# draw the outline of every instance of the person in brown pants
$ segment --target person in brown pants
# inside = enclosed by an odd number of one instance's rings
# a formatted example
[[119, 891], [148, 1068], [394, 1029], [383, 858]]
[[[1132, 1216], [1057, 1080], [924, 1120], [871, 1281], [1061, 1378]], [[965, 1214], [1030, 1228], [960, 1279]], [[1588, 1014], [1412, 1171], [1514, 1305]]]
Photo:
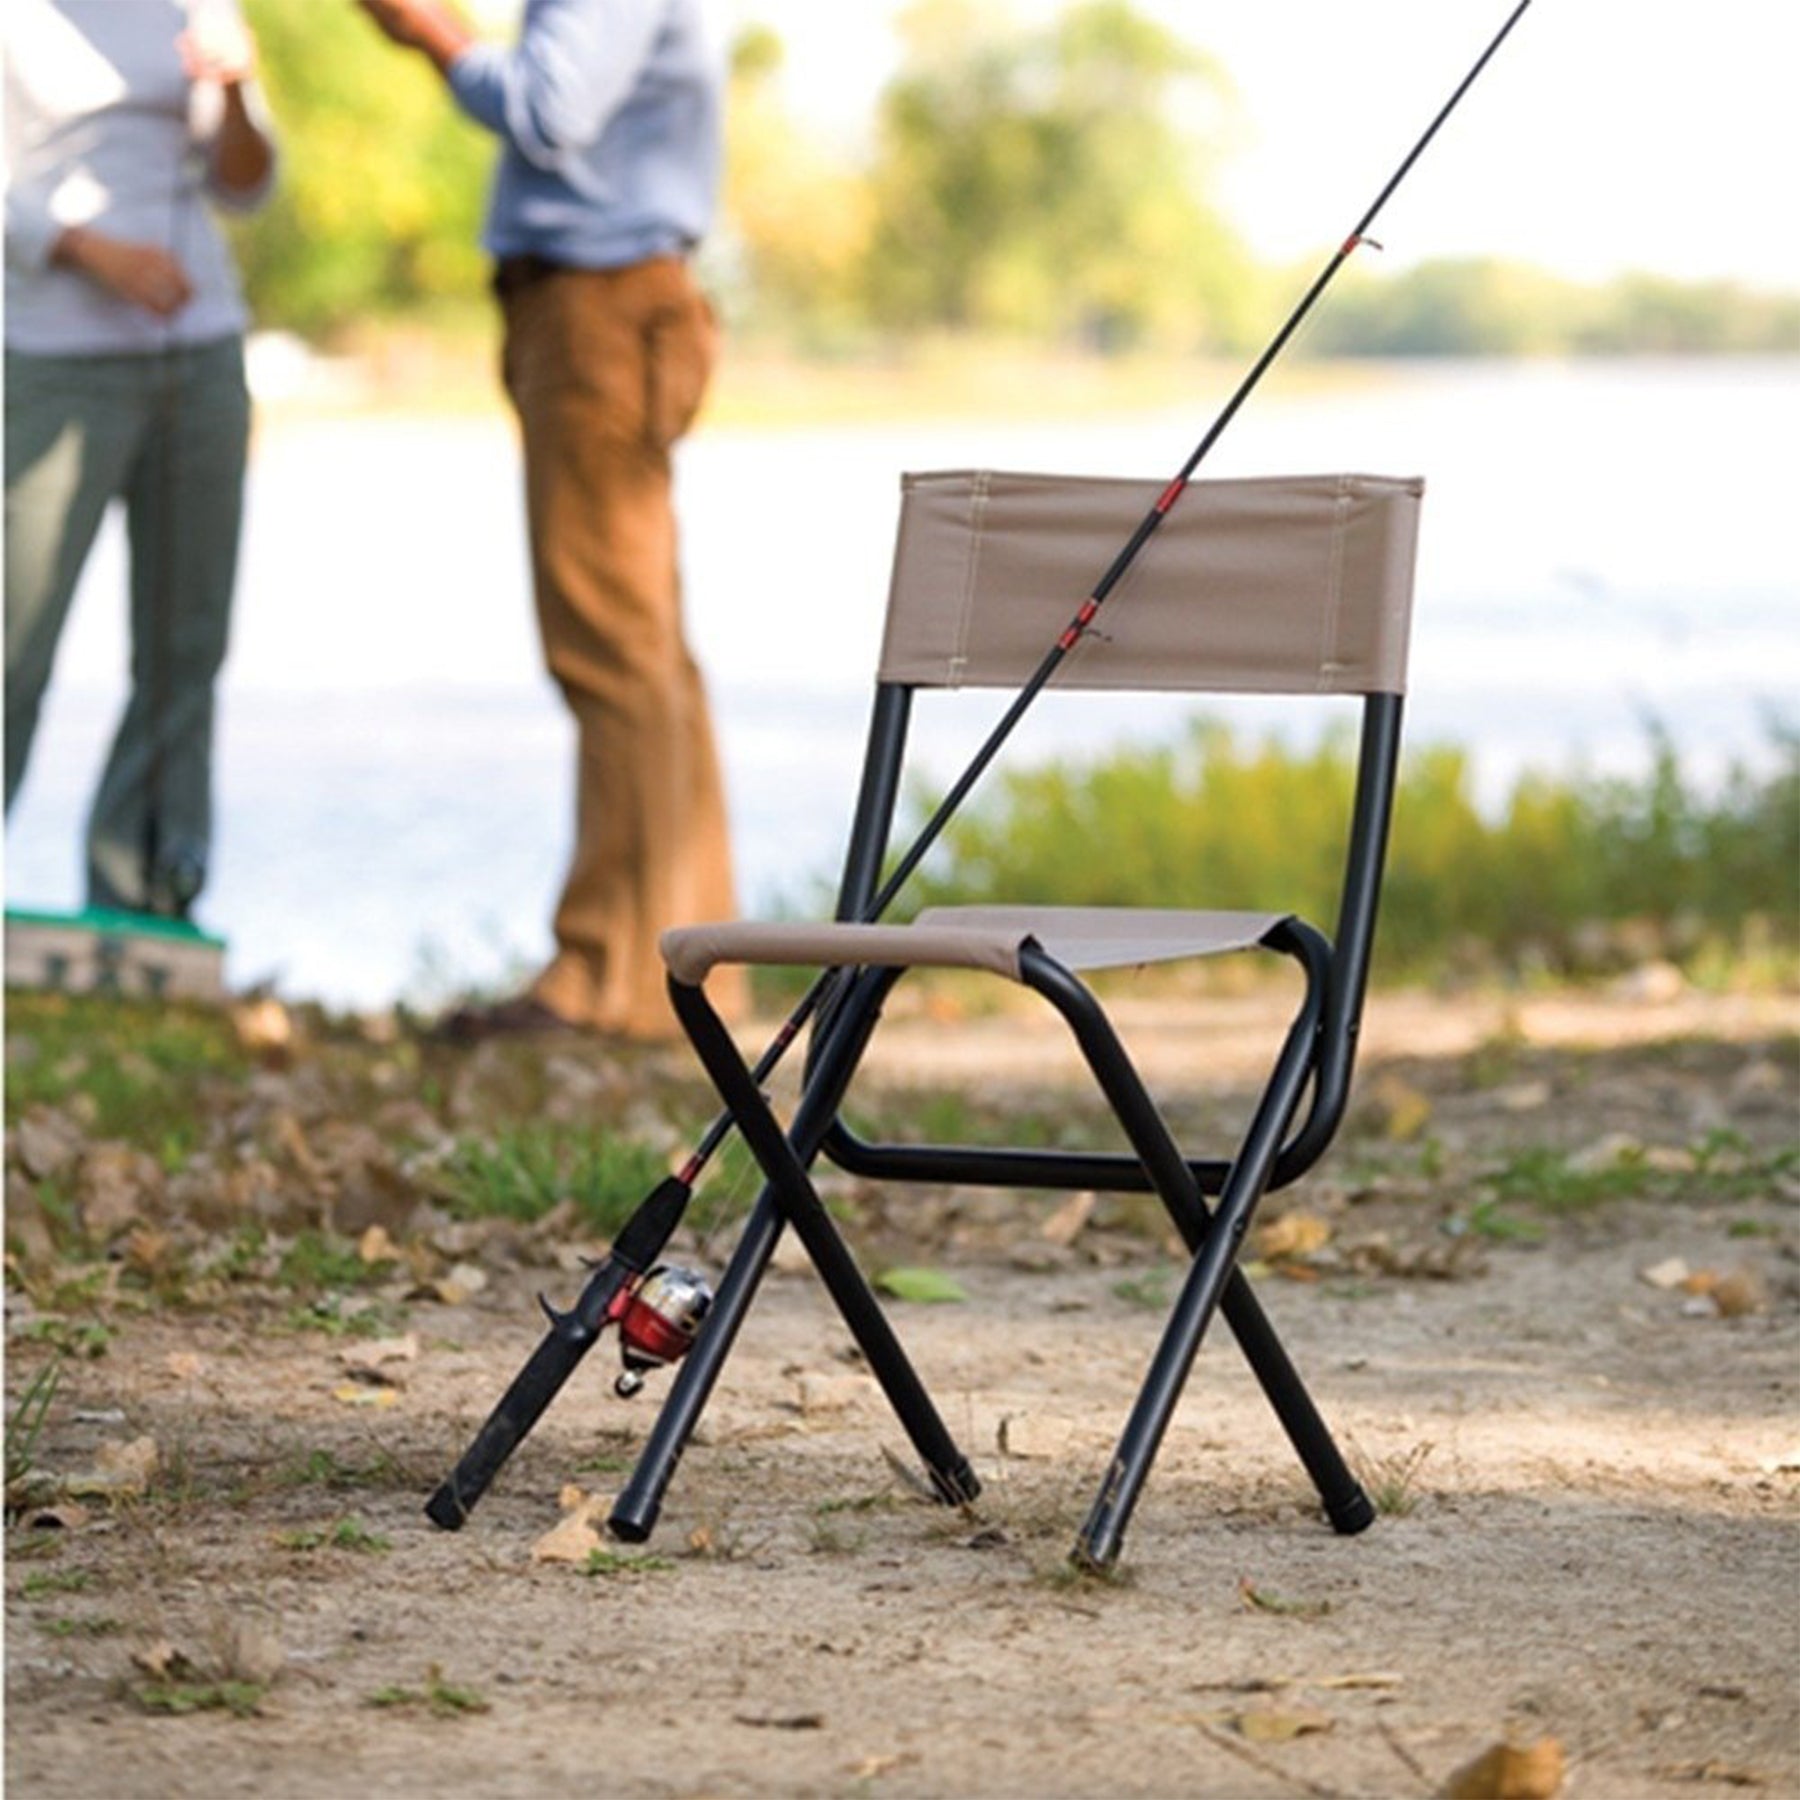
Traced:
[[555, 916], [556, 955], [522, 996], [451, 1014], [440, 1029], [453, 1040], [572, 1026], [637, 1040], [676, 1036], [655, 941], [669, 924], [731, 917], [735, 906], [723, 785], [703, 683], [683, 630], [670, 453], [699, 410], [716, 355], [717, 326], [686, 260], [712, 216], [719, 164], [719, 76], [701, 33], [698, 0], [528, 0], [514, 48], [482, 42], [442, 0], [359, 0], [384, 33], [432, 61], [464, 112], [499, 135], [503, 146], [483, 240], [496, 259], [495, 287], [504, 315], [503, 379], [521, 425], [536, 606], [546, 661], [578, 725], [575, 850]]

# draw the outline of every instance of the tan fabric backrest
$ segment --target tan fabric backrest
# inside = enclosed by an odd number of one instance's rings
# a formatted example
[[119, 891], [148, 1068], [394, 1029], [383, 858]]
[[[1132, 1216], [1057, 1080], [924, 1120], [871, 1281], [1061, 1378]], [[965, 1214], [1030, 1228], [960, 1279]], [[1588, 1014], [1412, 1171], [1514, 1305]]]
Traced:
[[[1194, 482], [1176, 501], [1055, 676], [1056, 685], [1119, 690], [1363, 693], [1404, 691], [1421, 480], [1341, 475]], [[905, 475], [880, 679], [930, 687], [1016, 687], [1028, 679], [1163, 491], [1163, 484], [1133, 480], [959, 471]]]

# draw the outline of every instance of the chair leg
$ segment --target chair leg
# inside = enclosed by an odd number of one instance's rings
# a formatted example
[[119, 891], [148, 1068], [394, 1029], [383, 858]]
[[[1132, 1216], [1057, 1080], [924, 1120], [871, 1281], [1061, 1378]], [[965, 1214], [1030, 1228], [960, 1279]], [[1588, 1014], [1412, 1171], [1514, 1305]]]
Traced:
[[788, 1132], [784, 1134], [721, 1020], [700, 989], [670, 982], [671, 999], [699, 1057], [769, 1181], [700, 1334], [681, 1369], [643, 1458], [608, 1522], [616, 1535], [642, 1542], [654, 1524], [666, 1486], [768, 1263], [783, 1223], [792, 1224], [925, 1466], [934, 1490], [946, 1504], [962, 1504], [978, 1495], [980, 1484], [968, 1460], [958, 1449], [807, 1174], [874, 1025], [875, 1004], [889, 982], [873, 971], [865, 994], [846, 1002], [809, 1070], [807, 1085]]
[[[1196, 1181], [1100, 1006], [1083, 984], [1042, 952], [1026, 954], [1023, 971], [1028, 982], [1063, 1013], [1096, 1079], [1192, 1254], [1197, 1256], [1212, 1233], [1213, 1221]], [[1220, 1305], [1242, 1352], [1317, 1489], [1328, 1520], [1341, 1534], [1355, 1534], [1373, 1521], [1375, 1510], [1350, 1470], [1247, 1280], [1232, 1261], [1227, 1273]], [[1313, 1010], [1310, 1001], [1291, 1030], [1290, 1041], [1303, 1046], [1311, 1037]]]
[[1368, 1528], [1376, 1518], [1376, 1508], [1359, 1480], [1354, 1475], [1263, 1310], [1250, 1283], [1240, 1268], [1232, 1267], [1220, 1304], [1223, 1315], [1317, 1490], [1328, 1522], [1339, 1535], [1354, 1535]]
[[[1256, 1205], [1266, 1185], [1284, 1133], [1309, 1078], [1316, 1010], [1305, 1006], [1290, 1030], [1203, 1240], [1198, 1248], [1098, 1495], [1077, 1539], [1074, 1560], [1096, 1570], [1110, 1567], [1120, 1552], [1123, 1536], [1211, 1318], [1221, 1301]], [[1339, 1529], [1356, 1529], [1354, 1504], [1335, 1479], [1327, 1501], [1347, 1523]], [[1342, 1479], [1355, 1485], [1346, 1468]]]

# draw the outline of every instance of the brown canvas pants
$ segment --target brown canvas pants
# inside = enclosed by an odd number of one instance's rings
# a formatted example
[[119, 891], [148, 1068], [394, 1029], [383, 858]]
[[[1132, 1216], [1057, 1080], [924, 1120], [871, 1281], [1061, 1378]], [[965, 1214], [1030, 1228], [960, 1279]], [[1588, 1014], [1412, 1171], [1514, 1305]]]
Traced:
[[503, 377], [522, 428], [528, 517], [537, 610], [546, 662], [575, 718], [578, 737], [574, 852], [554, 921], [557, 952], [531, 991], [560, 1015], [593, 1029], [644, 1039], [675, 1036], [656, 938], [670, 924], [732, 917], [735, 906], [723, 788], [703, 681], [683, 635], [670, 452], [700, 406], [715, 357], [716, 331], [711, 311], [682, 261], [671, 256], [611, 271], [502, 269]]

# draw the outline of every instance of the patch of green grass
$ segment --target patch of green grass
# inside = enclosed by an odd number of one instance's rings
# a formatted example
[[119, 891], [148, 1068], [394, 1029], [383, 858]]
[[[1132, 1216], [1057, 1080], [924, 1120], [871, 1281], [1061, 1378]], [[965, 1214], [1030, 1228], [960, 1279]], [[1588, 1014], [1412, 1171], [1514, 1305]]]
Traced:
[[1036, 1572], [1034, 1577], [1038, 1583], [1055, 1591], [1095, 1594], [1126, 1589], [1136, 1585], [1137, 1573], [1135, 1566], [1117, 1563], [1097, 1565], [1089, 1561], [1078, 1551], [1071, 1551], [1068, 1555]]
[[1519, 1219], [1502, 1210], [1503, 1202], [1490, 1198], [1477, 1202], [1470, 1210], [1466, 1219], [1466, 1228], [1475, 1235], [1497, 1242], [1532, 1243], [1542, 1242], [1546, 1235], [1545, 1227], [1533, 1222]]
[[590, 1552], [581, 1572], [591, 1577], [617, 1578], [664, 1572], [677, 1566], [670, 1558], [652, 1553], [632, 1551], [616, 1551], [597, 1547]]
[[967, 1291], [953, 1278], [940, 1270], [923, 1266], [897, 1266], [878, 1271], [871, 1284], [877, 1291], [906, 1302], [918, 1304], [956, 1304], [968, 1301]]
[[1330, 1601], [1308, 1601], [1280, 1595], [1256, 1584], [1246, 1577], [1239, 1580], [1239, 1596], [1247, 1609], [1276, 1616], [1314, 1619], [1328, 1616], [1333, 1610]]
[[899, 1510], [910, 1504], [906, 1498], [891, 1490], [883, 1490], [868, 1493], [825, 1500], [816, 1504], [813, 1509], [815, 1515], [823, 1517], [844, 1514], [861, 1514]]
[[265, 1684], [235, 1680], [175, 1682], [163, 1681], [141, 1684], [130, 1690], [137, 1703], [147, 1712], [181, 1716], [210, 1711], [226, 1711], [237, 1717], [250, 1717], [259, 1712], [268, 1689]]
[[629, 1453], [601, 1452], [581, 1461], [574, 1465], [574, 1472], [607, 1474], [620, 1473], [632, 1467], [634, 1459]]
[[335, 1492], [354, 1490], [390, 1490], [411, 1485], [414, 1477], [386, 1450], [378, 1450], [364, 1463], [346, 1462], [329, 1448], [316, 1448], [285, 1463], [277, 1473], [278, 1485], [288, 1488], [318, 1487]]
[[381, 1274], [379, 1266], [364, 1262], [355, 1244], [333, 1234], [310, 1230], [299, 1233], [281, 1256], [277, 1271], [280, 1284], [298, 1293], [309, 1295], [353, 1290]]
[[910, 1503], [892, 1489], [822, 1500], [812, 1508], [810, 1550], [817, 1555], [852, 1555], [863, 1549], [868, 1539], [868, 1531], [850, 1522], [867, 1519], [871, 1514], [897, 1511]]
[[962, 1090], [934, 1090], [907, 1094], [903, 1106], [891, 1107], [877, 1122], [865, 1126], [869, 1133], [911, 1143], [1037, 1148], [1092, 1149], [1111, 1144], [1088, 1114], [1073, 1106], [1052, 1112], [1009, 1110], [981, 1102]]
[[1731, 1221], [1726, 1232], [1727, 1238], [1740, 1239], [1780, 1238], [1783, 1234], [1784, 1226], [1772, 1221], [1745, 1219]]
[[616, 1231], [668, 1172], [666, 1156], [651, 1147], [601, 1130], [529, 1124], [504, 1129], [491, 1137], [466, 1137], [458, 1142], [442, 1172], [453, 1214], [460, 1218], [503, 1217], [530, 1223], [568, 1199], [594, 1230], [607, 1236]]
[[288, 1310], [284, 1322], [290, 1330], [319, 1332], [334, 1338], [371, 1339], [395, 1334], [404, 1329], [408, 1314], [405, 1307], [377, 1301], [352, 1301], [341, 1292], [323, 1293], [307, 1305]]
[[55, 1356], [33, 1375], [7, 1418], [4, 1431], [4, 1480], [8, 1488], [30, 1475], [36, 1466], [37, 1446], [62, 1376], [63, 1362], [61, 1356]]
[[1523, 1201], [1550, 1211], [1575, 1211], [1644, 1192], [1648, 1183], [1642, 1155], [1626, 1151], [1608, 1163], [1579, 1167], [1567, 1153], [1540, 1144], [1518, 1150], [1486, 1179], [1497, 1198]]
[[440, 1668], [434, 1664], [428, 1671], [425, 1686], [417, 1689], [395, 1684], [388, 1685], [374, 1691], [366, 1698], [369, 1706], [385, 1709], [423, 1708], [441, 1719], [490, 1711], [490, 1703], [475, 1689], [450, 1683], [443, 1676]]
[[68, 1616], [39, 1620], [40, 1628], [52, 1637], [63, 1638], [87, 1637], [91, 1638], [115, 1635], [125, 1630], [123, 1622], [115, 1618], [101, 1616], [84, 1618]]
[[79, 1094], [94, 1137], [121, 1139], [156, 1154], [165, 1167], [178, 1167], [202, 1143], [207, 1109], [198, 1103], [205, 1089], [244, 1077], [252, 1067], [224, 1010], [165, 1001], [143, 1002], [111, 996], [20, 993], [8, 993], [5, 1116], [9, 1126], [33, 1106], [64, 1104]]
[[393, 1548], [390, 1539], [367, 1528], [358, 1517], [350, 1515], [325, 1526], [282, 1533], [276, 1540], [283, 1549], [304, 1553], [322, 1549], [334, 1549], [360, 1554], [383, 1555]]
[[1763, 1154], [1734, 1133], [1720, 1132], [1689, 1146], [1692, 1168], [1656, 1160], [1647, 1147], [1626, 1141], [1608, 1158], [1594, 1161], [1544, 1144], [1520, 1147], [1482, 1178], [1493, 1202], [1512, 1201], [1548, 1212], [1579, 1212], [1623, 1199], [1677, 1199], [1700, 1183], [1709, 1202], [1731, 1202], [1762, 1197], [1773, 1183], [1800, 1170], [1800, 1150], [1789, 1148]]
[[21, 1588], [22, 1596], [28, 1600], [52, 1595], [76, 1593], [87, 1590], [93, 1581], [90, 1572], [82, 1570], [38, 1571], [27, 1577]]
[[46, 1344], [60, 1356], [78, 1360], [93, 1360], [105, 1354], [116, 1334], [111, 1326], [99, 1318], [73, 1319], [53, 1314], [46, 1314], [32, 1320], [17, 1336], [20, 1341]]
[[1178, 1272], [1171, 1266], [1165, 1265], [1142, 1274], [1123, 1278], [1113, 1284], [1111, 1290], [1114, 1297], [1135, 1308], [1157, 1312], [1166, 1312], [1173, 1301]]
[[1371, 1455], [1352, 1445], [1348, 1457], [1352, 1471], [1365, 1490], [1380, 1516], [1407, 1517], [1416, 1509], [1422, 1496], [1419, 1484], [1421, 1472], [1434, 1447], [1430, 1442], [1421, 1442], [1404, 1451], [1381, 1456]]
[[59, 1529], [30, 1531], [7, 1541], [5, 1548], [7, 1560], [16, 1562], [29, 1560], [50, 1559], [60, 1556], [67, 1547], [68, 1533]]

